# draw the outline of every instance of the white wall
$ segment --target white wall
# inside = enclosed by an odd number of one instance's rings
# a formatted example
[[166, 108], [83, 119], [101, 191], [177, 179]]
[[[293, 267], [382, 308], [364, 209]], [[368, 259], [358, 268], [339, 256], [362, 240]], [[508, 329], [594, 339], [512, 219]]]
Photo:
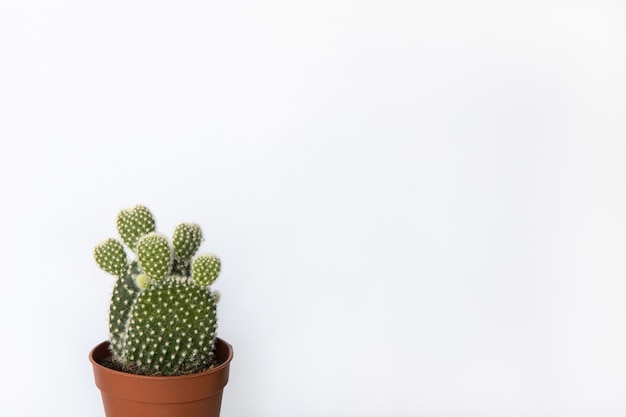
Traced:
[[117, 1], [3, 1], [0, 5], [0, 223], [3, 282], [0, 296], [2, 416], [104, 416], [86, 356], [91, 347], [106, 338], [106, 311], [113, 279], [98, 270], [92, 259], [92, 246], [113, 233], [116, 211], [139, 202], [151, 207], [165, 233], [181, 221], [200, 222], [207, 237], [203, 249], [217, 253], [223, 259], [219, 335], [234, 344], [236, 355], [224, 399], [223, 417], [470, 416], [623, 416], [626, 412], [626, 31], [624, 2], [596, 1], [313, 1], [215, 2]]

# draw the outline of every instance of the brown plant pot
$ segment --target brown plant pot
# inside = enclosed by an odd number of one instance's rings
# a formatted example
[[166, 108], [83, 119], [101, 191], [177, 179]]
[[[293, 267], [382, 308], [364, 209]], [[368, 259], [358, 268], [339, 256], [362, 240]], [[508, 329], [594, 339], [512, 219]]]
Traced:
[[90, 352], [89, 357], [93, 367], [96, 386], [100, 389], [106, 417], [219, 417], [223, 388], [228, 383], [229, 366], [233, 356], [232, 346], [218, 337], [216, 344], [216, 355], [221, 364], [214, 368], [203, 372], [181, 376], [145, 376], [116, 371], [101, 365], [102, 361], [110, 356], [109, 342], [104, 342], [98, 345]]

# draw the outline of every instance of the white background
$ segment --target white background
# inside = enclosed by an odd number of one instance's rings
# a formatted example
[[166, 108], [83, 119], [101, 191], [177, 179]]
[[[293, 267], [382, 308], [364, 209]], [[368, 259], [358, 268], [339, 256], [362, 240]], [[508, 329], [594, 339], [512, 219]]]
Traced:
[[0, 1], [0, 249], [2, 264], [0, 299], [0, 416], [104, 416], [87, 357], [88, 350], [107, 337], [107, 307], [113, 279], [98, 269], [92, 259], [92, 246], [114, 234], [117, 210], [142, 202], [156, 214], [159, 230], [169, 234], [179, 221], [198, 221], [206, 234], [203, 250], [219, 254], [224, 268], [216, 287], [222, 294], [219, 335], [234, 344], [236, 354], [224, 399], [222, 417], [477, 416], [625, 416], [626, 407], [626, 4], [618, 1], [222, 1]]

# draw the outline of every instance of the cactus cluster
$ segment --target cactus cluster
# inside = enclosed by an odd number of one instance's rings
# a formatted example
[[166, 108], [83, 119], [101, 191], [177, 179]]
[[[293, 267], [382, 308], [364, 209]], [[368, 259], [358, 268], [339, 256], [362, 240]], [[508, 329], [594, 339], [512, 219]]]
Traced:
[[[109, 314], [110, 347], [113, 362], [122, 369], [144, 375], [180, 375], [201, 371], [210, 365], [213, 357], [216, 332], [216, 306], [219, 295], [209, 288], [220, 273], [221, 262], [215, 255], [201, 255], [194, 257], [203, 239], [202, 232], [198, 224], [182, 223], [176, 227], [171, 242], [162, 234], [157, 233], [154, 217], [146, 207], [138, 205], [122, 211], [117, 215], [117, 227], [121, 240], [110, 238], [97, 245], [94, 251], [95, 260], [101, 269], [117, 277], [111, 299]], [[130, 260], [126, 253], [135, 253], [135, 259]]]

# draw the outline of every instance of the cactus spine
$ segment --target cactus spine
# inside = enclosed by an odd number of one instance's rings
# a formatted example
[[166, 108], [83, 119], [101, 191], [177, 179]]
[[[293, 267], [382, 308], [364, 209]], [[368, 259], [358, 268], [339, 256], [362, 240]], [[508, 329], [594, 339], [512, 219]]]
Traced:
[[216, 308], [218, 297], [209, 287], [219, 275], [221, 265], [219, 259], [213, 255], [201, 255], [193, 259], [203, 239], [201, 229], [197, 224], [183, 223], [175, 228], [171, 245], [166, 237], [156, 232], [154, 217], [146, 207], [138, 205], [120, 212], [117, 218], [117, 228], [122, 241], [130, 251], [135, 252], [137, 258], [129, 263], [126, 250], [120, 241], [110, 238], [97, 245], [94, 251], [95, 260], [101, 269], [117, 277], [110, 303], [109, 314], [110, 343], [113, 361], [124, 370], [147, 375], [181, 375], [200, 371], [210, 365], [213, 355], [217, 327]]

